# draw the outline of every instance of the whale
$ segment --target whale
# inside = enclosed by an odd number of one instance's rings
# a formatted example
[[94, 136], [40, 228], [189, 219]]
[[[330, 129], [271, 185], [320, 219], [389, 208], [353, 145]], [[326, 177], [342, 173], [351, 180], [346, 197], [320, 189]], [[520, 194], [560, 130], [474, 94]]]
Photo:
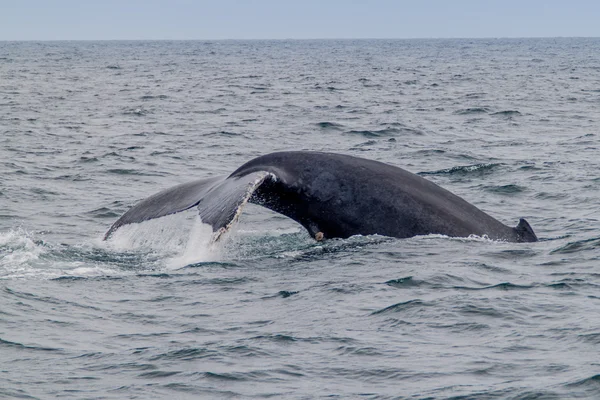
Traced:
[[355, 235], [380, 235], [398, 238], [408, 238], [421, 235], [437, 234], [452, 237], [478, 236], [509, 242], [534, 242], [539, 240], [528, 222], [521, 217], [516, 227], [508, 226], [456, 195], [423, 177], [396, 166], [373, 160], [343, 154], [312, 151], [287, 151], [262, 155], [247, 162], [228, 175], [205, 178], [168, 188], [137, 203], [120, 217], [105, 234], [104, 239], [110, 238], [120, 227], [170, 215], [196, 207], [202, 222], [212, 227], [214, 241], [218, 240], [239, 217], [245, 204], [249, 202], [260, 205], [290, 218], [302, 225], [315, 240], [349, 237]]

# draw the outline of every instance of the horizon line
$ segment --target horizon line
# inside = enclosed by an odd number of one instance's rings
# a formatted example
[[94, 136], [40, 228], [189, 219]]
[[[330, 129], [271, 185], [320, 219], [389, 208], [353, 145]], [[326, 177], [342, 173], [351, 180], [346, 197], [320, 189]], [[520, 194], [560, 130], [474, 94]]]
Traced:
[[102, 41], [106, 42], [129, 41], [299, 41], [336, 40], [340, 41], [345, 40], [460, 40], [488, 40], [493, 39], [497, 40], [502, 39], [595, 39], [600, 38], [600, 36], [493, 36], [465, 37], [457, 36], [455, 37], [361, 37], [352, 38], [348, 37], [341, 37], [337, 38], [333, 37], [297, 38], [218, 38], [170, 39], [159, 39], [155, 38], [135, 39], [38, 39], [0, 39], [0, 42], [93, 42], [98, 42]]

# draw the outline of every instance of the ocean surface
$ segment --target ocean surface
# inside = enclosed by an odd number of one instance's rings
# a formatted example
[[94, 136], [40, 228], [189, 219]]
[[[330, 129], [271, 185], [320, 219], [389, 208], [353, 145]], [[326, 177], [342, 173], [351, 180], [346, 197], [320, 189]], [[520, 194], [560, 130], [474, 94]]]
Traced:
[[[386, 399], [600, 399], [600, 39], [560, 39], [76, 42], [0, 42], [0, 398], [47, 399], [347, 398]], [[250, 204], [223, 241], [213, 243], [194, 211], [122, 228], [108, 242], [101, 239], [112, 223], [139, 200], [172, 185], [230, 172], [255, 156], [279, 150], [333, 151], [378, 160], [421, 174], [513, 227], [525, 216], [541, 240], [537, 243], [515, 244], [475, 237], [460, 239], [434, 235], [404, 239], [364, 235], [315, 243], [298, 223]]]

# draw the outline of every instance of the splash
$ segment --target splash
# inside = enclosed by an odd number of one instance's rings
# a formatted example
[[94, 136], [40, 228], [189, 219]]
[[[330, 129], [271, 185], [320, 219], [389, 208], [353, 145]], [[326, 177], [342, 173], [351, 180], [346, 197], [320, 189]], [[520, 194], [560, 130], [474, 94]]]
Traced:
[[503, 165], [499, 163], [482, 163], [480, 164], [469, 165], [463, 166], [456, 166], [449, 168], [433, 171], [429, 171], [419, 172], [418, 175], [455, 175], [480, 174], [491, 172], [501, 166]]
[[56, 277], [107, 274], [108, 270], [100, 270], [94, 262], [85, 262], [80, 253], [85, 253], [76, 249], [52, 246], [40, 240], [35, 238], [34, 234], [23, 229], [19, 228], [0, 233], [0, 279], [52, 279]]
[[[182, 254], [179, 256], [175, 256], [167, 259], [167, 267], [170, 269], [177, 269], [189, 265], [204, 262], [219, 261], [221, 258], [223, 244], [227, 241], [220, 237], [227, 232], [213, 233], [211, 225], [202, 223], [201, 218], [197, 216], [194, 223], [189, 232], [188, 239]], [[218, 241], [217, 238], [223, 239]]]
[[224, 244], [231, 235], [232, 227], [237, 224], [243, 209], [256, 189], [268, 178], [274, 180], [278, 179], [272, 174], [264, 172], [260, 172], [248, 177], [250, 181], [242, 181], [242, 186], [238, 180], [226, 181], [220, 186], [221, 191], [213, 198], [208, 207], [219, 207], [223, 202], [235, 204], [233, 218], [224, 226], [214, 233], [211, 225], [204, 223], [194, 208], [186, 211], [133, 224], [123, 225], [118, 230], [114, 231], [107, 241], [113, 249], [121, 251], [125, 250], [144, 249], [162, 254], [166, 260], [166, 264], [169, 269], [175, 269], [192, 264], [220, 261]]
[[15, 230], [11, 230], [7, 232], [0, 232], [0, 277], [8, 270], [20, 269], [29, 264], [36, 262], [45, 251], [43, 245], [35, 243], [30, 234], [20, 228]]
[[189, 213], [181, 213], [133, 224], [126, 225], [121, 227], [110, 236], [106, 241], [109, 248], [119, 251], [144, 250], [159, 250], [164, 253], [181, 252], [187, 241], [187, 235], [191, 226], [191, 219]]
[[220, 242], [217, 241], [210, 225], [203, 223], [194, 209], [190, 211], [133, 224], [122, 226], [105, 242], [110, 249], [122, 252], [127, 251], [144, 251], [153, 253], [164, 260], [168, 269], [176, 269], [186, 265], [203, 262], [216, 261], [220, 259]]

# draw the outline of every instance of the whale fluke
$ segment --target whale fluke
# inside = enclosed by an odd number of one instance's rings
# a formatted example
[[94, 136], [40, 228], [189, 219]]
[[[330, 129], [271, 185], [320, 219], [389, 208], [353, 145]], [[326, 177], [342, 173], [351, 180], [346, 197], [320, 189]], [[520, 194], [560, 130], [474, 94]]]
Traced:
[[110, 228], [104, 236], [104, 240], [108, 239], [118, 228], [124, 225], [146, 221], [181, 212], [197, 206], [202, 221], [212, 226], [215, 232], [226, 229], [233, 220], [240, 209], [248, 200], [254, 190], [255, 186], [260, 184], [267, 174], [259, 172], [243, 176], [229, 179], [225, 176], [219, 176], [195, 181], [178, 185], [162, 191], [139, 202], [119, 218]]
[[108, 238], [121, 226], [161, 217], [197, 207], [202, 222], [211, 225], [216, 239], [236, 220], [246, 202], [255, 203], [287, 216], [300, 223], [317, 240], [338, 237], [343, 238], [358, 234], [366, 235], [375, 234], [403, 238], [419, 235], [440, 234], [453, 237], [486, 236], [491, 239], [518, 242], [530, 242], [538, 240], [535, 233], [523, 218], [514, 229], [505, 225], [468, 202], [424, 178], [395, 166], [371, 160], [340, 154], [318, 152], [297, 151], [267, 154], [249, 161], [228, 176], [213, 177], [179, 185], [156, 194], [136, 204], [111, 226], [104, 238]]

